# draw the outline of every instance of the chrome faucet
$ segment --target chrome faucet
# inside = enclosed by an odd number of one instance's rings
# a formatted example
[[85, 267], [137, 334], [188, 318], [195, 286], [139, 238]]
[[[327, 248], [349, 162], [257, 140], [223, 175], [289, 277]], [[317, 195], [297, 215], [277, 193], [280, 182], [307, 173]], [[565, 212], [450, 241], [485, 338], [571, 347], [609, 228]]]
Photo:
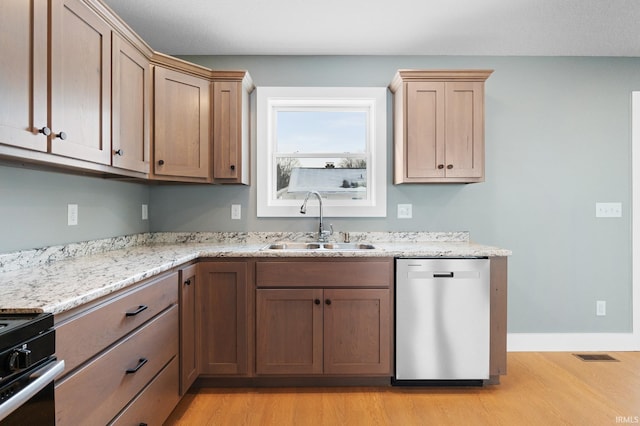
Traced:
[[329, 228], [330, 229], [326, 230], [323, 222], [323, 208], [322, 197], [318, 191], [308, 191], [303, 203], [300, 209], [300, 214], [306, 214], [306, 208], [308, 200], [310, 195], [314, 195], [318, 198], [319, 204], [319, 216], [318, 239], [319, 242], [327, 242], [329, 236], [333, 234], [333, 229], [331, 224], [329, 224]]

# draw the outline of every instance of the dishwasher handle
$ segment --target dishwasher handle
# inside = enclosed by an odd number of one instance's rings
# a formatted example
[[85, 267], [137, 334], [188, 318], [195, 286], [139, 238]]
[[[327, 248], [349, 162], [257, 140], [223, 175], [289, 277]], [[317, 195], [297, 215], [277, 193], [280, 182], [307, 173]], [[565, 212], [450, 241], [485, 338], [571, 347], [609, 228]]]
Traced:
[[433, 277], [436, 278], [454, 278], [454, 272], [433, 272]]

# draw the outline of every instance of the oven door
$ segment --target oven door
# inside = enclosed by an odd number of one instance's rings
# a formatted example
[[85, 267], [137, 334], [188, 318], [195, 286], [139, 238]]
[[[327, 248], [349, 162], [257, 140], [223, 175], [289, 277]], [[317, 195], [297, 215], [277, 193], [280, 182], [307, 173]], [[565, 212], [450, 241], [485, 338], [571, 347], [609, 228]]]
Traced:
[[64, 371], [64, 360], [58, 361], [53, 358], [48, 362], [33, 370], [25, 371], [24, 374], [14, 380], [8, 385], [0, 390], [1, 402], [0, 407], [0, 426], [35, 424], [36, 425], [55, 425], [54, 379]]

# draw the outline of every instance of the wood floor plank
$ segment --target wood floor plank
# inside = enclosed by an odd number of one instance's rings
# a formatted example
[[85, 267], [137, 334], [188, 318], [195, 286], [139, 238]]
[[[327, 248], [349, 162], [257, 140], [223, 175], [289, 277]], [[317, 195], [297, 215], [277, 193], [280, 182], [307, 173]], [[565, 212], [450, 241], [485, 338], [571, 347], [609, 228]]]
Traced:
[[570, 353], [508, 353], [509, 373], [501, 378], [501, 385], [478, 388], [406, 388], [399, 387], [369, 388], [260, 388], [252, 389], [204, 388], [191, 390], [182, 400], [165, 424], [169, 426], [178, 425], [350, 425], [503, 425], [602, 425], [640, 422], [640, 352], [611, 353], [619, 362], [583, 362]]

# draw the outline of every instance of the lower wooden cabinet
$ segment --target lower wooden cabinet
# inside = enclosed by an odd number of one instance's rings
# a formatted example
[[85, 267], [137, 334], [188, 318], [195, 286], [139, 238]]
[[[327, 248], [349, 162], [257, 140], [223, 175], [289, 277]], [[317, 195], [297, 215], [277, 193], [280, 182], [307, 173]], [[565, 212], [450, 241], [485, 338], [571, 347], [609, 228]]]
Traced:
[[[56, 406], [56, 425], [106, 424], [114, 418], [172, 359], [178, 356], [178, 305], [174, 306], [87, 364], [57, 385], [55, 390]], [[178, 397], [177, 384], [174, 388], [176, 401]]]
[[196, 288], [196, 298], [197, 302], [200, 373], [204, 375], [215, 376], [244, 375], [248, 374], [248, 355], [249, 351], [248, 340], [248, 261], [212, 261], [200, 263], [198, 273], [199, 282]]
[[324, 307], [324, 373], [329, 374], [372, 375], [391, 375], [390, 355], [391, 351], [391, 322], [390, 289], [326, 289], [324, 293], [325, 302]]
[[323, 289], [257, 289], [256, 294], [256, 374], [319, 374], [323, 372]]
[[184, 395], [196, 379], [199, 373], [199, 358], [197, 348], [198, 343], [197, 334], [197, 313], [196, 288], [198, 284], [197, 269], [197, 265], [193, 264], [179, 270], [180, 296], [179, 302], [180, 308], [180, 395]]
[[56, 316], [56, 356], [66, 363], [64, 375], [55, 381], [56, 425], [108, 424], [123, 411], [131, 409], [132, 418], [142, 418], [138, 409], [130, 407], [149, 404], [145, 402], [136, 403], [131, 401], [160, 401], [162, 406], [153, 413], [154, 419], [163, 419], [148, 424], [161, 424], [179, 400], [179, 335], [178, 272], [169, 272], [136, 285], [130, 289], [106, 299], [97, 301]]
[[178, 403], [180, 398], [177, 391], [179, 372], [179, 363], [177, 357], [174, 357], [170, 363], [156, 376], [143, 392], [138, 395], [125, 410], [118, 415], [110, 425], [161, 425], [171, 413], [173, 409]]
[[[312, 262], [301, 260], [276, 260], [257, 261], [256, 320], [256, 375], [266, 375], [390, 376], [392, 372], [392, 303], [393, 259], [379, 259], [345, 260], [339, 259], [317, 259]], [[348, 276], [335, 274], [347, 266], [351, 270]], [[321, 284], [325, 287], [308, 288], [310, 283]], [[369, 274], [372, 268], [376, 270], [376, 274]]]
[[313, 375], [318, 374], [341, 375], [390, 375], [390, 306], [389, 289], [258, 289], [256, 295], [256, 374], [290, 374]]

